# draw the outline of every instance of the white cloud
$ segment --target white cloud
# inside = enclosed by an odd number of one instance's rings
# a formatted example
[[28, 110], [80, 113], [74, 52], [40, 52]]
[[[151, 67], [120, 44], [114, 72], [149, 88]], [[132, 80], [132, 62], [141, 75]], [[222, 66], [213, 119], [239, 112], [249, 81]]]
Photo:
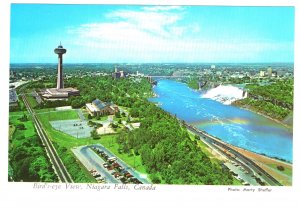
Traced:
[[84, 51], [88, 51], [92, 58], [99, 59], [106, 61], [126, 61], [130, 62], [147, 61], [163, 62], [167, 61], [178, 62], [213, 61], [242, 61], [254, 59], [263, 54], [272, 50], [289, 50], [290, 44], [275, 44], [270, 41], [255, 41], [239, 38], [237, 39], [225, 40], [221, 37], [217, 40], [212, 40], [202, 37], [201, 28], [198, 23], [185, 24], [185, 25], [179, 23], [184, 19], [184, 8], [175, 6], [175, 7], [156, 6], [158, 7], [144, 7], [142, 11], [119, 10], [106, 14], [106, 18], [111, 21], [85, 24], [74, 28], [69, 29], [69, 33], [72, 37], [72, 42]]
[[[156, 35], [165, 37], [170, 36], [170, 34], [168, 30], [168, 27], [176, 26], [176, 22], [182, 18], [182, 14], [178, 13], [167, 12], [147, 11], [144, 10], [140, 11], [135, 11], [121, 10], [111, 13], [107, 14], [106, 17], [114, 20], [118, 20], [119, 22], [123, 22], [123, 21], [129, 24], [139, 30], [155, 34]], [[118, 22], [114, 22], [114, 24], [118, 25]]]
[[174, 10], [181, 11], [185, 9], [181, 6], [155, 6], [153, 7], [144, 7], [143, 9], [146, 11], [167, 11]]

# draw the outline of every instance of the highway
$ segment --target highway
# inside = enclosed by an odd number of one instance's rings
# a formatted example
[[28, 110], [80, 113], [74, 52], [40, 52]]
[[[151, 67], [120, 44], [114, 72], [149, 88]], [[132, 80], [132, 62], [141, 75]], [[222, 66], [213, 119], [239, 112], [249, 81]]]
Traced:
[[217, 147], [220, 147], [226, 150], [235, 156], [235, 158], [234, 159], [241, 163], [246, 170], [252, 170], [255, 174], [260, 176], [265, 182], [271, 186], [281, 186], [283, 185], [265, 171], [250, 159], [237, 151], [226, 145], [226, 143], [215, 137], [210, 135], [207, 133], [187, 124], [185, 124], [188, 130], [189, 130], [203, 139], [204, 138], [206, 142], [212, 145], [214, 145], [215, 148], [221, 150]]
[[49, 139], [42, 126], [34, 111], [31, 107], [25, 95], [21, 95], [24, 103], [28, 111], [32, 117], [32, 118], [38, 134], [41, 140], [45, 147], [48, 156], [53, 165], [54, 170], [58, 177], [60, 182], [67, 183], [73, 183], [73, 181], [67, 170], [63, 164], [56, 151], [52, 143]]

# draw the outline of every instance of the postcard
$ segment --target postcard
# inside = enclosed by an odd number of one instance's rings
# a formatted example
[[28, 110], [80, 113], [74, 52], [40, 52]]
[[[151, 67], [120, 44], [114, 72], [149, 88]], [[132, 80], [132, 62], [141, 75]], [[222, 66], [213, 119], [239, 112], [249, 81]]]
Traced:
[[186, 194], [193, 192], [206, 193], [212, 198], [218, 191], [236, 197], [263, 197], [274, 194], [292, 194], [297, 184], [295, 177], [297, 133], [297, 123], [295, 116], [297, 71], [296, 52], [295, 4], [281, 5], [198, 4], [194, 5], [183, 4], [93, 3], [81, 2], [77, 4], [9, 2], [9, 54], [5, 72], [8, 78], [2, 81], [9, 82], [5, 90], [9, 101], [3, 103], [7, 108], [7, 115], [3, 117], [6, 134], [2, 139], [2, 147], [5, 143], [7, 170], [3, 171], [5, 188], [12, 189], [24, 188], [35, 195], [48, 193], [67, 194], [102, 196], [126, 193], [135, 198], [137, 193], [147, 197], [153, 194], [162, 195], [169, 191], [181, 191]]

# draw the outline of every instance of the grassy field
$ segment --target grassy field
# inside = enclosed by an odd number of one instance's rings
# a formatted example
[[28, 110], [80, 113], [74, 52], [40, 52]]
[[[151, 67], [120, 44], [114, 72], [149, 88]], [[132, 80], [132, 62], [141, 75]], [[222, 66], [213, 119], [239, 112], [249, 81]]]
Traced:
[[40, 113], [52, 111], [55, 111], [55, 108], [46, 108], [44, 109], [40, 109], [34, 110], [37, 112], [35, 113]]
[[48, 109], [48, 111], [43, 110], [43, 111], [40, 110], [36, 111], [39, 115], [39, 117], [41, 117], [48, 120], [48, 121], [63, 120], [79, 119], [77, 112], [78, 111], [73, 110], [59, 111], [55, 111]]
[[27, 99], [29, 103], [32, 108], [35, 108], [38, 104], [36, 100], [33, 96], [29, 95], [26, 95]]
[[100, 121], [106, 121], [108, 118], [108, 116], [101, 116], [98, 121], [96, 118], [92, 118], [91, 121], [95, 122]]
[[116, 135], [105, 135], [107, 136], [103, 136], [99, 141], [99, 143], [100, 143], [117, 156], [130, 166], [137, 170], [139, 172], [145, 174], [147, 174], [145, 167], [142, 165], [142, 161], [140, 156], [134, 156], [132, 151], [132, 155], [129, 155], [125, 153], [120, 153], [118, 152], [119, 146], [116, 142]]
[[284, 167], [284, 170], [283, 171], [279, 171], [277, 168], [278, 165], [281, 165], [279, 164], [274, 164], [271, 163], [267, 164], [267, 165], [275, 170], [280, 172], [288, 176], [292, 177], [292, 167]]

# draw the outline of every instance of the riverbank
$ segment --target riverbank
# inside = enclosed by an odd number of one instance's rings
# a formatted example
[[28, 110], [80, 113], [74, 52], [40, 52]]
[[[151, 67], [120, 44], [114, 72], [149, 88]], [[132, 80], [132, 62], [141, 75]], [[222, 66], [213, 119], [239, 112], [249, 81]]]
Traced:
[[281, 125], [282, 125], [287, 128], [291, 131], [293, 131], [293, 126], [290, 125], [285, 123], [282, 121], [278, 119], [273, 118], [263, 113], [253, 109], [253, 108], [250, 107], [252, 106], [244, 105], [240, 105], [235, 102], [234, 101], [231, 105], [238, 107], [242, 109], [247, 110], [264, 117], [269, 119]]
[[[292, 164], [279, 159], [269, 157], [264, 155], [249, 151], [245, 149], [229, 144], [226, 145], [230, 147], [253, 161], [268, 173], [282, 184], [285, 186], [291, 186], [292, 184]], [[279, 167], [284, 170], [281, 171], [277, 168]]]

